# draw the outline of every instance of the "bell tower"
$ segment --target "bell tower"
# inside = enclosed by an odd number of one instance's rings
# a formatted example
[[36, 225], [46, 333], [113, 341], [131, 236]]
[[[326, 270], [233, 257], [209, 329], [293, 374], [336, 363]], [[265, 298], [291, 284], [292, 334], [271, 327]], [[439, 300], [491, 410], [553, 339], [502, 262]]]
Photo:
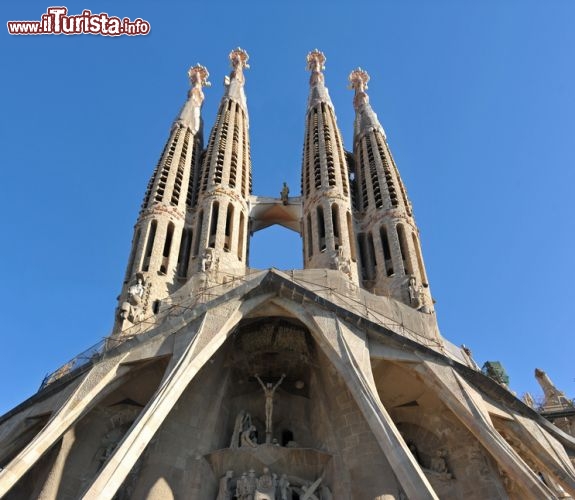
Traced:
[[350, 88], [355, 89], [354, 106], [356, 113], [354, 127], [354, 155], [355, 161], [357, 218], [359, 222], [358, 242], [361, 264], [361, 282], [364, 287], [375, 294], [389, 296], [424, 312], [432, 312], [433, 306], [419, 240], [419, 232], [413, 216], [412, 206], [387, 142], [386, 134], [370, 104], [366, 91], [370, 75], [359, 67], [349, 75]]
[[135, 228], [124, 284], [120, 294], [114, 330], [116, 334], [156, 312], [160, 300], [177, 290], [182, 283], [181, 278], [186, 276], [190, 233], [189, 222], [189, 213], [192, 208], [193, 189], [199, 160], [203, 145], [203, 125], [200, 113], [204, 97], [202, 87], [209, 85], [207, 79], [209, 74], [206, 68], [198, 64], [188, 71], [191, 87], [186, 101], [174, 123], [158, 164], [149, 182]]
[[304, 141], [302, 172], [302, 196], [303, 212], [302, 233], [304, 245], [304, 269], [315, 268], [340, 269], [354, 281], [358, 278], [348, 167], [340, 132], [337, 126], [334, 108], [324, 81], [323, 69], [326, 58], [323, 53], [316, 49], [307, 55], [307, 69], [311, 72]]
[[225, 90], [202, 162], [202, 166], [194, 196], [194, 241], [191, 254], [190, 273], [204, 272], [211, 276], [220, 275], [241, 276], [245, 274], [248, 249], [249, 198], [252, 186], [250, 147], [248, 131], [249, 123], [244, 85], [245, 81], [244, 70], [250, 67], [247, 63], [249, 56], [245, 50], [237, 48], [229, 54], [232, 70], [230, 76], [224, 79]]

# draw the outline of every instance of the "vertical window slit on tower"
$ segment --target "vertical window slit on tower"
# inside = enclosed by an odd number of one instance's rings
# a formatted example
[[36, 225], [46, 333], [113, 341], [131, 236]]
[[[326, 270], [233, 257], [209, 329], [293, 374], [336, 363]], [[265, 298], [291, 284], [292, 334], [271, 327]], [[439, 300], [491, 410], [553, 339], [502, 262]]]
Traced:
[[187, 158], [187, 150], [190, 133], [190, 129], [186, 129], [186, 133], [185, 133], [179, 160], [176, 175], [174, 182], [174, 186], [170, 202], [171, 205], [176, 206], [178, 205], [185, 170], [185, 166]]
[[[304, 138], [304, 144], [302, 154], [302, 167], [301, 188], [303, 195], [306, 196], [310, 193], [310, 185], [309, 162], [309, 152], [310, 148], [309, 129], [307, 127], [307, 133]], [[309, 116], [308, 118], [308, 126], [309, 128]]]
[[307, 220], [307, 228], [308, 236], [307, 241], [308, 239], [307, 246], [308, 254], [308, 258], [311, 258], [313, 254], [313, 235], [312, 220], [310, 215], [308, 213]]
[[235, 117], [234, 127], [232, 141], [232, 151], [230, 171], [229, 186], [233, 188], [236, 186], [236, 181], [238, 158], [239, 130], [238, 119], [239, 121], [239, 113]]
[[366, 246], [365, 241], [366, 237], [365, 233], [359, 233], [357, 239], [361, 268], [361, 276], [364, 281], [369, 279], [368, 274], [368, 260], [366, 252]]
[[383, 142], [383, 138], [378, 134], [374, 134], [375, 139], [378, 150], [379, 155], [381, 160], [384, 171], [387, 188], [389, 195], [392, 208], [398, 206], [398, 199], [394, 181], [391, 169], [386, 155], [385, 146]]
[[201, 188], [202, 192], [205, 192], [208, 184], [214, 151], [218, 134], [221, 129], [222, 124], [226, 110], [225, 102], [222, 102], [219, 107], [216, 122], [213, 127], [210, 136], [204, 162], [202, 162], [202, 179]]
[[166, 274], [167, 272], [169, 261], [170, 252], [173, 238], [174, 228], [174, 223], [170, 222], [167, 228], [166, 238], [164, 243], [162, 265], [161, 263], [160, 270], [160, 274]]
[[234, 207], [232, 203], [229, 203], [227, 208], [226, 219], [225, 232], [224, 251], [228, 252], [231, 250], [232, 240], [233, 225], [234, 211]]
[[376, 275], [376, 271], [377, 263], [375, 254], [375, 250], [372, 232], [367, 233], [367, 240], [368, 262], [369, 260], [368, 271], [369, 279], [371, 280], [375, 279]]
[[378, 175], [376, 165], [374, 153], [370, 136], [366, 136], [365, 140], [368, 157], [369, 167], [370, 174], [374, 200], [375, 202], [376, 208], [382, 208], [383, 204]]
[[347, 196], [349, 195], [348, 181], [348, 174], [347, 163], [345, 160], [345, 153], [343, 149], [333, 110], [329, 107], [329, 111], [335, 138], [338, 156], [340, 161], [339, 165], [343, 191], [344, 195]]
[[352, 261], [356, 262], [357, 258], [356, 257], [356, 253], [354, 239], [354, 234], [352, 220], [352, 216], [350, 212], [347, 212], [346, 215], [348, 235], [348, 239], [350, 247], [351, 257]]
[[211, 155], [209, 150], [204, 152], [202, 156], [202, 162], [201, 160], [202, 168], [202, 182], [201, 189], [204, 193], [207, 189], [211, 159]]
[[340, 232], [339, 209], [338, 205], [334, 203], [331, 207], [332, 224], [333, 228], [334, 240], [335, 249], [337, 249], [341, 244]]
[[134, 271], [133, 266], [134, 268], [134, 263], [135, 257], [139, 244], [141, 232], [141, 228], [138, 228], [135, 235], [130, 256], [126, 272], [125, 281], [127, 282], [133, 273]]
[[[251, 192], [251, 171], [250, 164], [251, 162], [249, 149], [249, 145], [247, 141], [247, 124], [244, 115], [242, 111], [242, 144], [243, 150], [242, 173], [242, 192], [243, 196], [248, 196], [248, 191]], [[248, 172], [250, 175], [249, 186], [248, 183]]]
[[351, 199], [352, 205], [355, 210], [360, 210], [357, 190], [358, 183], [357, 182], [357, 176], [355, 166], [355, 158], [352, 152], [345, 151], [344, 155], [346, 166], [347, 177], [349, 180]]
[[229, 101], [229, 104], [225, 112], [223, 122], [221, 126], [219, 137], [218, 151], [216, 161], [213, 180], [214, 184], [221, 184], [222, 180], [227, 140], [227, 135], [229, 124], [230, 114], [230, 110], [232, 102], [233, 101]]
[[320, 205], [317, 208], [317, 219], [319, 238], [319, 248], [320, 252], [326, 251], [325, 232], [325, 222], [323, 209]]
[[404, 228], [402, 224], [397, 224], [397, 232], [399, 243], [403, 264], [405, 274], [408, 275], [414, 274], [411, 266], [411, 262], [409, 258], [408, 250], [408, 246], [407, 242]]
[[145, 254], [144, 261], [142, 269], [144, 272], [149, 271], [150, 258], [151, 258], [155, 237], [157, 225], [157, 221], [153, 220], [151, 223], [150, 228], [148, 233], [148, 237]]
[[154, 198], [156, 202], [161, 202], [163, 198], [169, 173], [175, 152], [177, 143], [182, 129], [178, 128], [171, 143], [170, 147], [168, 151], [163, 160], [163, 165], [158, 184]]
[[389, 241], [386, 228], [382, 225], [380, 229], [380, 235], [383, 251], [384, 260], [386, 272], [386, 276], [392, 276], [394, 273], [392, 258], [390, 248]]
[[313, 125], [312, 128], [313, 132], [314, 164], [314, 181], [316, 190], [321, 188], [321, 171], [320, 166], [319, 143], [318, 118], [317, 109], [313, 107], [312, 114], [312, 121]]
[[193, 234], [191, 228], [187, 228], [183, 231], [178, 257], [178, 276], [182, 278], [187, 277], [190, 256]]
[[244, 213], [240, 211], [239, 224], [238, 238], [237, 253], [239, 261], [243, 260], [244, 238], [244, 233], [245, 229], [244, 228], [245, 220]]
[[361, 195], [360, 193], [361, 205], [361, 210], [365, 210], [368, 205], [367, 195], [366, 172], [364, 157], [363, 147], [360, 146], [359, 151], [359, 165], [361, 165], [360, 174], [361, 178], [360, 183]]
[[321, 104], [322, 116], [321, 115], [322, 121], [323, 134], [326, 158], [327, 165], [328, 181], [328, 185], [331, 187], [336, 186], [336, 176], [333, 149], [331, 141], [330, 130], [328, 123], [329, 117], [326, 111], [326, 107], [324, 103]]
[[203, 217], [203, 211], [200, 211], [198, 216], [196, 230], [195, 240], [194, 247], [194, 251], [193, 253], [194, 257], [198, 255], [199, 251], [200, 242], [202, 233]]
[[210, 231], [209, 235], [208, 246], [212, 248], [215, 248], [217, 232], [218, 225], [219, 211], [219, 202], [214, 200], [212, 207], [210, 226]]
[[196, 191], [196, 186], [197, 182], [196, 177], [198, 175], [197, 154], [198, 148], [200, 147], [198, 142], [194, 136], [192, 148], [190, 167], [189, 175], [187, 192], [186, 203], [187, 208], [190, 208], [195, 205], [195, 198], [194, 194]]
[[426, 274], [421, 253], [420, 245], [417, 237], [415, 233], [412, 233], [412, 238], [413, 244], [416, 254], [420, 274], [420, 278], [423, 284], [427, 284], [427, 278]]

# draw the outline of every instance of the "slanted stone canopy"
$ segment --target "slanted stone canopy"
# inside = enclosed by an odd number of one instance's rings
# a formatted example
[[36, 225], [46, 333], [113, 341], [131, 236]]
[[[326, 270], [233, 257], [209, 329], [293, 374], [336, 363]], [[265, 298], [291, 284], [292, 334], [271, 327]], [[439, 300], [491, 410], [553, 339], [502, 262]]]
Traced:
[[[319, 477], [335, 498], [374, 498], [384, 494], [414, 498], [499, 498], [515, 490], [521, 499], [553, 497], [553, 492], [538, 478], [541, 473], [568, 491], [575, 491], [575, 475], [568, 470], [569, 459], [560, 444], [574, 451], [575, 442], [497, 384], [449, 354], [450, 347], [426, 324], [404, 316], [414, 335], [428, 340], [428, 346], [405, 336], [382, 301], [377, 318], [369, 307], [355, 310], [348, 305], [351, 298], [360, 303], [362, 293], [337, 295], [338, 271], [326, 271], [320, 280], [317, 271], [301, 271], [295, 276], [272, 270], [257, 274], [194, 307], [166, 308], [161, 324], [107, 352], [106, 357], [78, 374], [72, 373], [29, 400], [8, 418], [13, 429], [38, 413], [52, 413], [52, 419], [8, 465], [0, 477], [0, 486], [11, 495], [39, 495], [25, 478], [58, 476], [71, 478], [65, 489], [69, 497], [108, 498], [129, 492], [139, 498], [161, 498], [168, 493], [176, 498], [186, 492], [194, 498], [216, 498], [220, 476], [233, 469], [233, 481], [252, 468], [260, 475], [264, 466], [278, 475], [286, 474], [294, 488], [313, 485]], [[265, 421], [263, 393], [254, 377], [257, 373], [265, 382], [275, 382], [285, 373], [285, 381], [277, 388], [272, 431], [274, 444], [262, 442]], [[115, 424], [98, 429], [105, 447], [96, 453], [88, 442], [74, 444], [69, 434], [92, 426], [106, 413]], [[232, 444], [235, 421], [240, 413], [249, 414], [257, 435], [253, 449]], [[72, 482], [72, 462], [83, 461], [92, 477]], [[65, 490], [62, 484], [50, 487], [49, 481], [42, 486], [46, 495]], [[519, 450], [512, 446], [517, 442], [532, 443]], [[29, 436], [22, 435], [18, 444], [22, 448]], [[533, 456], [531, 467], [520, 456]], [[66, 393], [68, 402], [62, 406], [61, 394]], [[147, 380], [144, 389], [135, 380]]]

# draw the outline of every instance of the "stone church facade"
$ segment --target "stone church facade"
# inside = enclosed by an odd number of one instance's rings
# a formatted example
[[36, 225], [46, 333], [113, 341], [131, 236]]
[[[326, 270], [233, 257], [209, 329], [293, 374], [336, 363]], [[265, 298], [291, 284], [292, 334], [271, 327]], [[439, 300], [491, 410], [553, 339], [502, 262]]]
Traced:
[[[286, 185], [278, 198], [252, 194], [248, 107], [244, 88], [248, 54], [237, 48], [230, 53], [231, 70], [211, 133], [204, 145], [201, 111], [209, 71], [199, 64], [189, 70], [191, 87], [147, 188], [136, 226], [111, 336], [87, 356], [74, 359], [46, 378], [38, 393], [0, 418], [0, 497], [8, 499], [216, 499], [221, 500], [390, 499], [522, 499], [572, 498], [575, 494], [575, 444], [571, 404], [541, 371], [537, 376], [545, 390], [547, 410], [556, 412], [556, 426], [496, 381], [481, 372], [466, 348], [457, 347], [442, 337], [438, 329], [413, 209], [380, 123], [367, 97], [368, 73], [358, 68], [349, 74], [355, 112], [353, 151], [345, 150], [323, 73], [325, 57], [318, 49], [307, 54], [310, 77], [302, 161], [301, 196], [290, 196]], [[251, 270], [248, 260], [250, 235], [275, 223], [300, 233], [303, 244], [303, 270]]]

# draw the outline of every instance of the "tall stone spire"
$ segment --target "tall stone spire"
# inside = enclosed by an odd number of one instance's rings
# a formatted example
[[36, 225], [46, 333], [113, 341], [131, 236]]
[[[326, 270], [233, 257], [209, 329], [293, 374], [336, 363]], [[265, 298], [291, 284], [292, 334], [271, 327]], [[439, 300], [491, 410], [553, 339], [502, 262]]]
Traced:
[[354, 104], [356, 114], [354, 126], [354, 144], [356, 199], [356, 209], [361, 228], [358, 236], [361, 264], [361, 279], [364, 287], [377, 294], [390, 296], [425, 312], [431, 312], [433, 307], [419, 241], [419, 231], [414, 220], [411, 204], [388, 145], [384, 130], [371, 106], [366, 91], [370, 75], [359, 67], [349, 75], [350, 88], [355, 89]]
[[337, 126], [334, 108], [325, 85], [323, 71], [326, 58], [324, 54], [316, 49], [307, 55], [307, 69], [311, 72], [310, 87], [306, 117], [302, 171], [303, 218], [302, 231], [304, 243], [304, 268], [324, 268], [339, 269], [356, 282], [358, 274], [357, 270], [354, 233], [347, 161], [340, 132]]
[[224, 81], [225, 90], [203, 159], [200, 177], [195, 189], [194, 203], [195, 211], [193, 224], [194, 232], [194, 241], [191, 261], [192, 273], [202, 272], [210, 279], [223, 279], [224, 275], [244, 275], [248, 254], [248, 241], [249, 199], [252, 183], [248, 114], [244, 86], [245, 82], [244, 69], [249, 68], [247, 63], [249, 56], [245, 50], [238, 48], [230, 52], [229, 57], [232, 68], [230, 75]]
[[207, 79], [209, 74], [206, 68], [198, 64], [188, 71], [191, 86], [187, 100], [172, 126], [171, 131], [157, 166], [149, 182], [135, 230], [123, 288], [120, 295], [114, 331], [115, 335], [157, 312], [159, 301], [177, 289], [187, 274], [187, 257], [186, 246], [190, 245], [187, 224], [188, 213], [191, 209], [197, 166], [203, 143], [202, 122], [200, 112], [204, 98], [202, 87], [209, 85]]

